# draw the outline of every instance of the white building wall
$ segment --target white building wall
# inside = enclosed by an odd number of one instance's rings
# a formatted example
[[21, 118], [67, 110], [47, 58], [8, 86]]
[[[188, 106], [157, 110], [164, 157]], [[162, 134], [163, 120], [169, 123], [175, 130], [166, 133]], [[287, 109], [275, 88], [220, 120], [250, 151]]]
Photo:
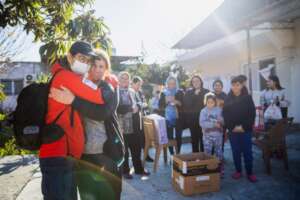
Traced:
[[[40, 74], [44, 72], [45, 68], [40, 64], [42, 63], [34, 62], [15, 62], [13, 67], [9, 68], [5, 73], [0, 74], [0, 79], [9, 79], [13, 80], [20, 79], [18, 80], [24, 79], [24, 87], [29, 83], [25, 80], [27, 75], [31, 75], [33, 77], [32, 81], [36, 80], [36, 79]], [[4, 110], [10, 111], [15, 109], [16, 105], [17, 95], [7, 95], [6, 99], [2, 102], [0, 103], [0, 107]]]
[[[251, 64], [253, 80], [253, 97], [256, 103], [258, 103], [260, 94], [258, 64], [260, 60], [271, 58], [275, 58], [276, 72], [280, 79], [282, 85], [286, 90], [287, 97], [292, 103], [289, 109], [289, 116], [293, 116], [296, 122], [300, 123], [300, 19], [295, 24], [295, 30], [271, 31], [251, 38], [252, 50], [251, 54], [252, 56], [252, 66]], [[211, 88], [211, 84], [216, 77], [220, 77], [227, 81], [225, 84], [225, 89], [227, 92], [230, 85], [230, 77], [242, 73], [248, 70], [243, 68], [247, 61], [246, 41], [245, 40], [233, 47], [224, 46], [208, 50], [200, 55], [182, 62], [180, 64], [187, 67], [188, 71], [199, 71], [203, 77], [204, 81], [206, 81], [205, 85], [209, 88]], [[239, 49], [239, 52], [231, 50], [233, 49]]]
[[292, 62], [291, 63], [291, 89], [292, 102], [291, 109], [290, 109], [297, 122], [300, 122], [300, 20], [297, 20], [295, 24], [295, 42], [294, 57]]

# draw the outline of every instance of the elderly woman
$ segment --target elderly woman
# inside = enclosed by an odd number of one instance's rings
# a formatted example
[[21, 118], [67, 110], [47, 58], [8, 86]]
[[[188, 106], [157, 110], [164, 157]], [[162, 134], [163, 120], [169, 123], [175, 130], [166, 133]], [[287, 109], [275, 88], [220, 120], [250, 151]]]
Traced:
[[[174, 139], [174, 130], [175, 128], [175, 132], [177, 144], [177, 152], [175, 153], [180, 153], [181, 146], [182, 140], [182, 128], [183, 124], [182, 107], [183, 95], [183, 91], [179, 89], [178, 83], [176, 77], [172, 76], [169, 76], [166, 81], [166, 85], [160, 96], [159, 103], [159, 107], [165, 118], [166, 118], [167, 130], [168, 139]], [[169, 151], [172, 156], [174, 152], [174, 151], [173, 147], [169, 147]]]
[[129, 149], [132, 157], [132, 161], [135, 173], [136, 174], [144, 176], [148, 176], [150, 173], [144, 170], [141, 160], [141, 147], [140, 132], [136, 132], [135, 125], [140, 123], [134, 120], [140, 120], [133, 116], [139, 112], [139, 108], [135, 96], [135, 91], [130, 87], [130, 74], [124, 71], [119, 73], [120, 91], [120, 100], [117, 111], [119, 118], [120, 124], [124, 138], [125, 144], [125, 161], [123, 167], [123, 177], [127, 179], [131, 179], [134, 177], [130, 174], [129, 159]]
[[124, 142], [117, 122], [116, 109], [118, 103], [117, 82], [115, 78], [110, 75], [110, 61], [108, 55], [103, 51], [97, 51], [92, 60], [92, 65], [87, 75], [82, 81], [85, 84], [95, 89], [101, 88], [106, 104], [102, 105], [94, 104], [73, 95], [73, 93], [66, 89], [60, 90], [52, 90], [50, 96], [59, 102], [72, 106], [72, 108], [79, 111], [83, 117], [84, 124], [86, 135], [86, 142], [83, 155], [80, 162], [78, 162], [77, 179], [77, 183], [80, 193], [81, 199], [120, 199], [121, 189], [121, 175], [120, 168], [123, 162], [124, 148]]
[[241, 179], [242, 173], [241, 156], [243, 155], [247, 176], [248, 180], [252, 182], [256, 182], [257, 180], [252, 170], [253, 166], [252, 145], [252, 128], [254, 123], [255, 117], [255, 106], [252, 98], [250, 95], [243, 93], [243, 88], [244, 88], [242, 80], [238, 77], [234, 77], [231, 82], [231, 91], [225, 101], [223, 110], [223, 114], [225, 125], [229, 132], [229, 138], [231, 146], [233, 157], [235, 167], [236, 171], [232, 176], [232, 178], [237, 179]]

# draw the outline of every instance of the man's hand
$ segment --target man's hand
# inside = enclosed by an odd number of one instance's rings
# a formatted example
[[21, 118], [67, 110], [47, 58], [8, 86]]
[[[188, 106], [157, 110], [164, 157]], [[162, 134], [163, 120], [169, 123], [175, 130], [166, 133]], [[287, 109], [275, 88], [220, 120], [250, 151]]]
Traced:
[[200, 89], [196, 89], [195, 92], [196, 96], [197, 95], [199, 94], [201, 90]]
[[235, 126], [235, 128], [231, 131], [238, 133], [245, 132], [243, 128], [241, 127], [243, 126]]
[[74, 101], [75, 97], [73, 93], [68, 89], [63, 86], [61, 86], [60, 89], [55, 88], [51, 88], [50, 91], [49, 97], [54, 99], [56, 101], [63, 104], [70, 105]]

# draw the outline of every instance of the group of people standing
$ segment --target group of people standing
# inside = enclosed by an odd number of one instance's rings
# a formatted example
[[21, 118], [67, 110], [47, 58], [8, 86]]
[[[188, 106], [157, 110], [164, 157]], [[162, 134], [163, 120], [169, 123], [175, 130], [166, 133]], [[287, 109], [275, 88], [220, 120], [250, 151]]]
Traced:
[[[249, 181], [256, 182], [258, 178], [253, 174], [252, 139], [253, 127], [256, 115], [256, 109], [252, 97], [249, 93], [246, 85], [247, 77], [243, 75], [233, 77], [231, 81], [231, 89], [227, 95], [223, 90], [223, 83], [220, 79], [213, 82], [213, 92], [203, 87], [203, 82], [200, 76], [196, 75], [191, 77], [190, 86], [187, 90], [180, 89], [176, 77], [169, 76], [166, 81], [165, 87], [159, 96], [156, 92], [152, 102], [153, 106], [155, 106], [154, 111], [162, 115], [166, 118], [167, 130], [168, 139], [176, 139], [179, 153], [181, 148], [183, 129], [189, 128], [191, 134], [192, 152], [205, 152], [209, 154], [215, 154], [221, 162], [220, 167], [222, 176], [224, 173], [224, 164], [223, 160], [224, 144], [225, 140], [229, 138], [231, 146], [234, 163], [236, 170], [232, 177], [239, 180], [242, 176], [242, 156], [244, 161], [247, 177]], [[268, 88], [262, 92], [262, 104], [265, 108], [275, 101], [279, 105], [285, 106], [284, 101], [286, 100], [283, 89], [277, 76], [272, 75], [267, 82]], [[280, 107], [285, 118], [287, 115], [287, 107]], [[173, 147], [170, 147], [170, 154], [174, 153]]]
[[[143, 122], [143, 116], [149, 114], [147, 102], [141, 88], [144, 81], [139, 77], [131, 77], [129, 73], [124, 71], [119, 73], [117, 78], [111, 73], [109, 56], [103, 51], [92, 49], [91, 45], [85, 42], [79, 41], [72, 45], [68, 54], [54, 63], [51, 70], [54, 77], [51, 82], [46, 119], [46, 124], [55, 123], [64, 131], [64, 135], [58, 138], [53, 142], [41, 145], [39, 156], [42, 179], [42, 192], [45, 200], [77, 200], [77, 188], [82, 199], [120, 199], [122, 188], [122, 177], [129, 179], [133, 178], [129, 165], [129, 151], [131, 155], [135, 175], [145, 176], [150, 175], [141, 162], [141, 152], [144, 145]], [[255, 182], [256, 178], [252, 170], [252, 151], [251, 136], [255, 115], [255, 108], [252, 98], [245, 85], [246, 77], [241, 75], [233, 78], [231, 82], [231, 90], [227, 95], [223, 91], [223, 84], [221, 80], [216, 80], [213, 84], [214, 90], [211, 92], [203, 87], [203, 82], [200, 76], [194, 74], [190, 82], [190, 88], [186, 90], [180, 89], [177, 79], [172, 76], [168, 77], [163, 91], [156, 92], [151, 104], [152, 111], [163, 115], [166, 120], [168, 139], [176, 139], [178, 148], [176, 153], [180, 153], [181, 149], [183, 129], [189, 128], [191, 133], [192, 151], [197, 152], [215, 153], [223, 162], [223, 148], [227, 129], [236, 170], [232, 177], [238, 180], [242, 175], [241, 159], [243, 155], [247, 176], [250, 181]], [[273, 78], [270, 90], [282, 90], [279, 81]], [[268, 104], [270, 93], [269, 89], [264, 94], [264, 104]], [[282, 94], [282, 92], [272, 92], [272, 99], [275, 94]], [[174, 154], [174, 149], [169, 147], [170, 154]], [[277, 99], [284, 100], [284, 94], [278, 97]], [[153, 161], [149, 156], [146, 161]], [[224, 169], [222, 161], [220, 169]], [[47, 134], [54, 135], [55, 131]]]

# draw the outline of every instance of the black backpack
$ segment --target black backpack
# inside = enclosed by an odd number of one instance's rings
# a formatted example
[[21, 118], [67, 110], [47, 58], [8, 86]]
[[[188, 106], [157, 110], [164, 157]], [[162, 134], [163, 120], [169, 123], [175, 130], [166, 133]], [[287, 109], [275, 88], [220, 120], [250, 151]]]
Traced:
[[[28, 150], [38, 150], [42, 143], [52, 142], [50, 141], [46, 141], [43, 137], [43, 133], [45, 129], [49, 129], [48, 125], [45, 127], [45, 120], [47, 112], [48, 102], [48, 96], [50, 88], [52, 81], [57, 74], [60, 70], [53, 75], [52, 79], [46, 83], [33, 83], [24, 88], [20, 93], [17, 99], [17, 106], [13, 114], [13, 129], [17, 144], [20, 148]], [[56, 140], [61, 137], [61, 131], [59, 127], [51, 127], [60, 132], [59, 134], [54, 136], [53, 140]], [[53, 122], [54, 125], [58, 119], [62, 113], [62, 111]]]

